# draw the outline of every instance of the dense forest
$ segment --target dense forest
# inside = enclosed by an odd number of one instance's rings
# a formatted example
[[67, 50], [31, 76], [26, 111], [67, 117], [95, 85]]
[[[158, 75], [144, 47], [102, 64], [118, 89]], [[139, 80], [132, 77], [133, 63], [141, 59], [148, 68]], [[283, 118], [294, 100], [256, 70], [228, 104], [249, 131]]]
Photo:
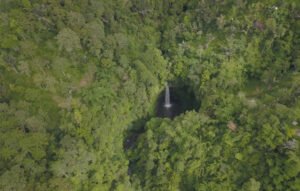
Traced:
[[[0, 0], [0, 190], [7, 191], [149, 191], [300, 191], [300, 0], [58, 0]], [[183, 100], [194, 105], [174, 118], [156, 116], [157, 102], [167, 83], [181, 92]]]

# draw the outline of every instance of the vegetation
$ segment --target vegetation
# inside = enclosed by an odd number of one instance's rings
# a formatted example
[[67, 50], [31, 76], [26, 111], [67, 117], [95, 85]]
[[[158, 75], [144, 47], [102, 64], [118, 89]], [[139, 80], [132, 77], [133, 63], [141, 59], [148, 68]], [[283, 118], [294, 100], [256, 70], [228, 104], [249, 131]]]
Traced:
[[[114, 190], [124, 191], [137, 190], [193, 190], [197, 191], [222, 190], [240, 190], [244, 191], [273, 190], [300, 191], [300, 2], [293, 0], [236, 0], [193, 1], [183, 0], [113, 0], [2, 0], [0, 6], [0, 189], [5, 191], [24, 190], [46, 191], [59, 190], [97, 191]], [[198, 103], [195, 110], [188, 111], [173, 119], [154, 117], [156, 101], [167, 81], [172, 81], [180, 87], [188, 87], [194, 94]], [[125, 146], [129, 136], [130, 145]], [[142, 125], [134, 125], [142, 120]]]

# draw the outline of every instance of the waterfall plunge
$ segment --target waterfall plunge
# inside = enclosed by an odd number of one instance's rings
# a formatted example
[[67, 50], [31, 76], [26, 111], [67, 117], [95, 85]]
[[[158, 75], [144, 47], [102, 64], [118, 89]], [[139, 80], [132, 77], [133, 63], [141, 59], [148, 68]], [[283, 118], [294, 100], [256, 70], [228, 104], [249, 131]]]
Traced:
[[166, 108], [170, 108], [172, 106], [170, 100], [170, 92], [168, 84], [166, 84], [165, 96], [165, 100], [164, 107]]

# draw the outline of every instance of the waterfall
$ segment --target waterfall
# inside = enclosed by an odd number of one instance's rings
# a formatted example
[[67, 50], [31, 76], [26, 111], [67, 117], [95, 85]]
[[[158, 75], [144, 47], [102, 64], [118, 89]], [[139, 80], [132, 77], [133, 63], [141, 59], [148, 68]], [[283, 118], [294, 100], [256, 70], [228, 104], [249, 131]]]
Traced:
[[170, 102], [170, 92], [168, 84], [166, 84], [165, 96], [165, 100], [164, 107], [166, 108], [170, 108], [172, 106]]

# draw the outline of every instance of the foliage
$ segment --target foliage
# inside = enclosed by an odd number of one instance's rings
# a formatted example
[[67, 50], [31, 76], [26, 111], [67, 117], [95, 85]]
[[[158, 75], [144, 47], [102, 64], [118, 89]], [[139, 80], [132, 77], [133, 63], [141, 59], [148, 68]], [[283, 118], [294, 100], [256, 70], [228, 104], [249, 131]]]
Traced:
[[[5, 0], [0, 3], [0, 190], [165, 190], [300, 190], [300, 152], [299, 147], [300, 97], [300, 37], [300, 2], [291, 0], [239, 1], [219, 0], [212, 1], [164, 0], [117, 0], [113, 1], [99, 0]], [[167, 81], [174, 81], [178, 87], [190, 86], [201, 108], [184, 113], [174, 119], [155, 118], [154, 113], [157, 98]], [[147, 119], [145, 125], [139, 129], [133, 125], [142, 119]], [[128, 149], [124, 143], [133, 135], [134, 139]]]

